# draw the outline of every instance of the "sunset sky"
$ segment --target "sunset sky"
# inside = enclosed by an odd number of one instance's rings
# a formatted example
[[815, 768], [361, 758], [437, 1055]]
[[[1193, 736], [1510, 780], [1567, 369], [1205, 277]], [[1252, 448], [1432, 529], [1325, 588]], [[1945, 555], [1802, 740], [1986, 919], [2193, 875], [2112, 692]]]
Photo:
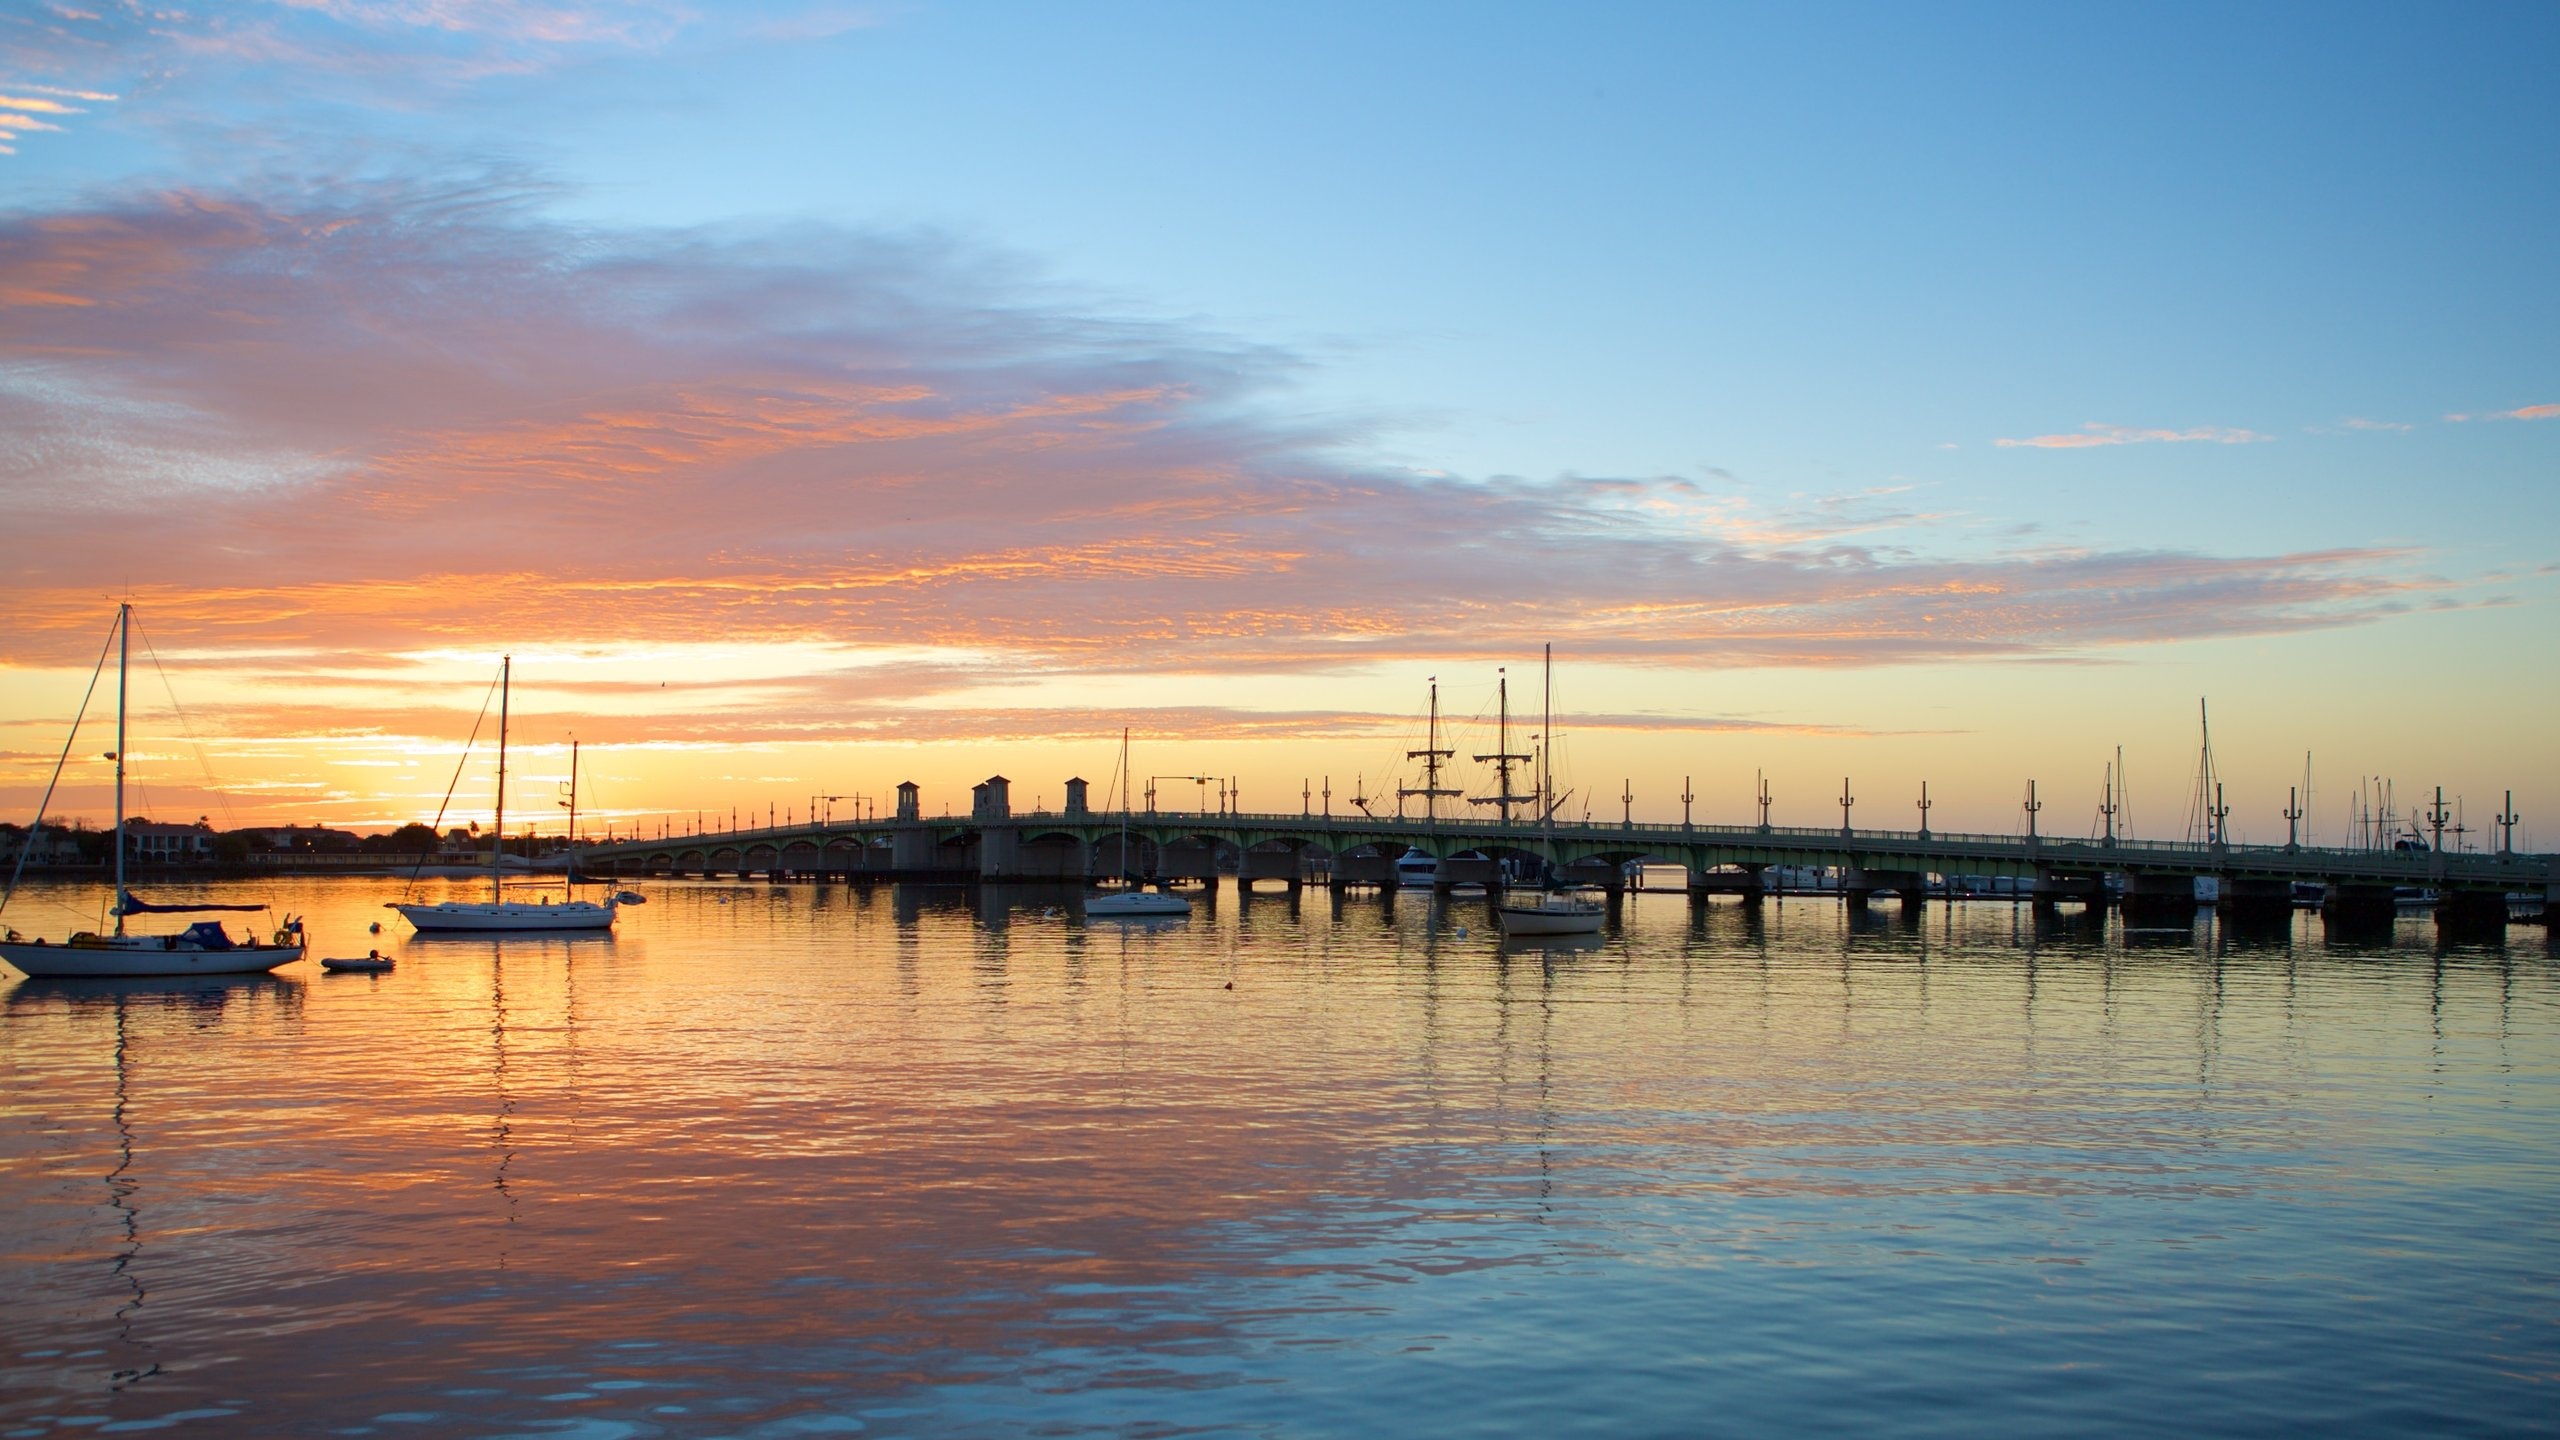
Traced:
[[[2560, 284], [2560, 10], [2553, 7], [1273, 6], [482, 0], [0, 0], [0, 812], [29, 819], [121, 598], [138, 605], [136, 806], [157, 818], [381, 828], [434, 815], [503, 652], [515, 655], [516, 818], [551, 809], [572, 736], [584, 743], [586, 807], [621, 829], [922, 785], [936, 812], [1000, 770], [1024, 807], [1109, 774], [1128, 725], [1139, 775], [1237, 776], [1248, 810], [1297, 810], [1303, 781], [1392, 793], [1436, 675], [1463, 752], [1486, 751], [1497, 666], [1533, 725], [1539, 646], [1555, 644], [1562, 779], [1599, 814], [1677, 819], [1686, 776], [1703, 822], [1743, 822], [1766, 770], [1780, 823], [1835, 824], [1845, 774], [1861, 825], [1909, 826], [1925, 778], [1937, 828], [2009, 831], [2034, 778], [2048, 833], [2082, 834], [2121, 745], [2140, 835], [2182, 834], [2204, 696], [2240, 839], [2282, 840], [2286, 794], [2314, 753], [2317, 833], [2335, 840], [2360, 776], [2460, 797], [2476, 843], [2511, 788], [2529, 841], [2560, 845]], [[104, 818], [111, 772], [85, 732], [53, 813]], [[450, 817], [487, 819], [487, 776], [474, 771]]]

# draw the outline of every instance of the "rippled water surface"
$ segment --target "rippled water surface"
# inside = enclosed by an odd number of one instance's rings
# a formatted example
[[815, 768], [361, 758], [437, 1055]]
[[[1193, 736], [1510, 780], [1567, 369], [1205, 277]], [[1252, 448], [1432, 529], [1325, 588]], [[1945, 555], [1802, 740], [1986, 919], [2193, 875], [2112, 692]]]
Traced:
[[[1680, 894], [1638, 894], [1596, 947], [1506, 951], [1479, 902], [1234, 895], [1167, 929], [1080, 922], [1048, 895], [656, 883], [610, 939], [424, 940], [397, 933], [384, 882], [332, 878], [267, 887], [309, 917], [321, 953], [394, 952], [396, 975], [324, 976], [308, 962], [256, 983], [15, 983], [0, 1020], [0, 1435], [142, 1429], [357, 1435], [1486, 1434], [2341, 1432], [2511, 1433], [2552, 1428], [2560, 1398], [2560, 977], [2541, 929], [2512, 929], [2507, 947], [2440, 951], [2423, 920], [2362, 949], [2325, 945], [2317, 918], [2255, 940], [2048, 923], [2003, 904], [1849, 918], [1823, 900], [1692, 911]], [[9, 920], [35, 930], [93, 893], [23, 894]]]

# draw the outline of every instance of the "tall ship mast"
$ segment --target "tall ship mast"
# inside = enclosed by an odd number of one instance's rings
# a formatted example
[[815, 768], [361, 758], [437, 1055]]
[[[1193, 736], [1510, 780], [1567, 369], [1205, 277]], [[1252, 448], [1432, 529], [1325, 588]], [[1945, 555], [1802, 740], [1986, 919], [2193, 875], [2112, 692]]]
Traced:
[[1399, 801], [1417, 795], [1425, 799], [1427, 825], [1436, 831], [1436, 799], [1443, 797], [1459, 797], [1461, 791], [1440, 787], [1440, 776], [1443, 761], [1454, 757], [1455, 750], [1440, 747], [1438, 736], [1437, 684], [1435, 676], [1430, 679], [1426, 748], [1406, 752], [1406, 759], [1422, 759], [1424, 763], [1425, 785], [1421, 787], [1398, 787]]
[[1514, 767], [1533, 760], [1533, 755], [1508, 751], [1507, 667], [1498, 670], [1498, 728], [1497, 751], [1491, 754], [1477, 754], [1472, 758], [1479, 763], [1492, 763], [1496, 769], [1498, 789], [1494, 796], [1470, 797], [1470, 805], [1496, 805], [1498, 818], [1507, 824], [1511, 819], [1513, 806], [1532, 800], [1534, 796], [1515, 793], [1512, 788]]

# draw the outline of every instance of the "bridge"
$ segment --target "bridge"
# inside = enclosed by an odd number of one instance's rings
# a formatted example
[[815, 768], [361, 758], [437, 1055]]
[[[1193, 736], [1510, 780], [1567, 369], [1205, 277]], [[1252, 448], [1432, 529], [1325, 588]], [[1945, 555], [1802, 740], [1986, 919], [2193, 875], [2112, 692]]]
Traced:
[[1396, 858], [1414, 851], [1439, 860], [1434, 884], [1499, 887], [1529, 864], [1549, 859], [1571, 880], [1621, 891], [1632, 861], [1682, 866], [1692, 895], [1736, 894], [1749, 904], [1810, 871], [1854, 907], [1890, 891], [1908, 913], [1925, 902], [1937, 880], [1984, 880], [2040, 904], [2124, 905], [2129, 911], [2193, 912], [2202, 878], [2214, 881], [2215, 902], [2238, 919], [2291, 914], [2297, 883], [2319, 884], [2331, 923], [2388, 924], [2404, 889], [2434, 892], [2439, 924], [2465, 932], [2505, 926], [2510, 894], [2521, 892], [2560, 903], [2560, 857], [2525, 853], [2339, 849], [1836, 828], [1577, 822], [1546, 829], [1529, 820], [1089, 810], [1081, 783], [1070, 783], [1065, 811], [1014, 813], [1006, 780], [998, 776], [978, 786], [970, 815], [926, 818], [916, 785], [903, 785], [894, 817], [620, 841], [581, 848], [580, 867], [594, 873], [1008, 882], [1071, 882], [1128, 876], [1159, 884], [1216, 880], [1221, 852], [1232, 854], [1239, 886], [1396, 885]]

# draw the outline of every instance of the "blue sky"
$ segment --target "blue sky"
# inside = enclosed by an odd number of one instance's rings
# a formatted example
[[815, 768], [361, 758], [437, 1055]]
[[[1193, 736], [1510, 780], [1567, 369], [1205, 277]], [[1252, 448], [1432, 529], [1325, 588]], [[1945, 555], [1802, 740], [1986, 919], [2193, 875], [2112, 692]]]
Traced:
[[[1895, 7], [1735, 12], [1688, 6], [1567, 13], [1562, 9], [924, 8], [786, 52], [741, 44], [670, 76], [650, 67], [602, 84], [611, 101], [588, 111], [565, 90], [533, 103], [559, 169], [587, 187], [570, 209], [605, 220], [689, 224], [756, 216], [929, 226], [1009, 250], [1117, 305], [1200, 319], [1305, 353], [1309, 402], [1377, 413], [1411, 462], [1464, 475], [1693, 474], [1713, 465], [1775, 490], [1914, 483], [2052, 523], [2086, 519], [2150, 542], [2194, 543], [2183, 504], [2214, 503], [2235, 544], [2369, 541], [2372, 516], [2306, 517], [2295, 487], [2382, 503], [2432, 464], [2470, 468], [2520, 506], [2548, 497], [2528, 472], [2550, 442], [2496, 429], [2429, 437], [2337, 430], [2348, 420], [2415, 425], [2548, 399], [2560, 300], [2541, 278], [2554, 232], [2555, 20], [2547, 10], [2104, 13], [2029, 6], [1948, 16]], [[2263, 432], [2267, 449], [2073, 457], [1988, 453], [1992, 442], [2092, 425]], [[2440, 517], [2405, 532], [2495, 544], [2513, 522]], [[2116, 487], [2157, 487], [2159, 506], [2100, 499]], [[2100, 493], [2055, 505], [2056, 478]]]
[[[330, 683], [396, 690], [418, 707], [403, 745], [438, 726], [454, 633], [503, 644], [525, 615], [406, 629], [367, 578], [455, 594], [541, 558], [487, 559], [557, 511], [557, 485], [616, 495], [631, 524], [671, 526], [594, 560], [555, 613], [643, 584], [684, 613], [675, 639], [776, 648], [738, 669], [778, 675], [827, 640], [845, 677], [908, 665], [915, 714], [1051, 716], [1013, 733], [1079, 745], [1148, 706], [1164, 739], [1242, 750], [1195, 767], [1297, 769], [1263, 727], [1321, 710], [1348, 764], [1390, 750], [1356, 716], [1400, 716], [1422, 672], [1473, 672], [1560, 632], [1583, 649], [1585, 707], [1729, 740], [1726, 722], [1796, 726], [1873, 766], [1982, 776], [2049, 740], [2071, 703], [1998, 667], [2036, 661], [2112, 672], [2103, 686], [2164, 755], [2186, 739], [2193, 693], [2329, 740], [2379, 770], [2434, 762], [2375, 676], [2424, 676], [2423, 694], [2547, 714], [2551, 685], [2513, 657], [2548, 642], [2560, 535], [2560, 13], [2544, 8], [690, 6], [540, 0], [330, 0], [197, 11], [19, 4], [0, 17], [0, 93], [24, 101], [0, 159], [0, 401], [19, 407], [0, 479], [20, 494], [24, 668], [31, 718], [101, 586], [136, 583], [130, 548], [60, 495], [122, 484], [254, 529], [503, 461], [497, 504], [551, 505], [496, 533], [488, 507], [407, 517], [407, 545], [376, 553], [363, 529], [326, 542], [344, 569], [247, 628], [210, 618], [220, 596], [275, 568], [243, 540], [234, 570], [212, 556], [140, 567], [169, 587], [173, 634], [208, 653], [291, 653]], [[954, 587], [945, 610], [846, 611], [833, 599], [738, 612], [716, 597], [908, 566]], [[1023, 611], [1217, 618], [1134, 627], [1111, 667]], [[2474, 757], [2473, 788], [2522, 776], [2560, 790], [2547, 749], [2522, 737]], [[241, 727], [340, 734], [346, 717], [232, 696]], [[1692, 760], [1626, 731], [1621, 766], [1673, 778]], [[1007, 497], [905, 511], [922, 474]], [[634, 777], [634, 789], [738, 784], [736, 766]], [[593, 622], [538, 638], [599, 653], [621, 642]], [[966, 774], [965, 734], [904, 731]], [[1923, 694], [1946, 723], [1921, 726], [1898, 698]]]

